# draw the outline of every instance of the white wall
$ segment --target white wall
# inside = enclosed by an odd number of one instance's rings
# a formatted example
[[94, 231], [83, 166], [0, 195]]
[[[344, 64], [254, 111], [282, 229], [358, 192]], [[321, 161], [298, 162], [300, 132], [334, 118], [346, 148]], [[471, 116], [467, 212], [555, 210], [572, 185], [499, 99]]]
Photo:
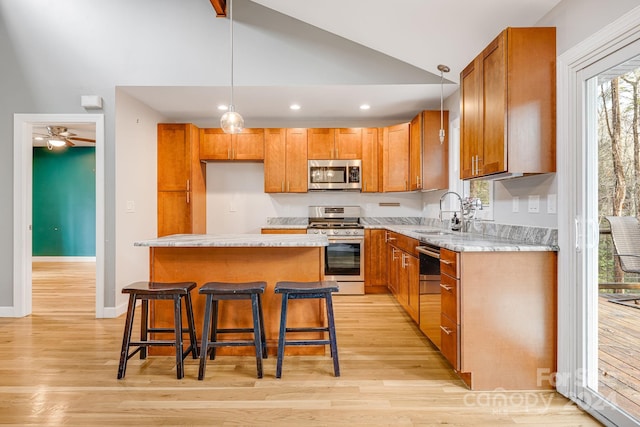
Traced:
[[124, 313], [127, 297], [121, 293], [122, 287], [134, 281], [149, 279], [149, 248], [133, 247], [134, 241], [152, 238], [157, 235], [157, 149], [157, 123], [163, 121], [163, 117], [149, 107], [122, 91], [116, 91], [116, 116], [115, 120], [116, 168], [115, 175], [116, 179], [115, 224], [118, 231], [115, 237], [115, 248], [118, 255], [115, 274], [115, 307]]
[[[388, 216], [397, 216], [418, 217], [422, 215], [422, 193], [393, 193], [375, 194], [351, 192], [314, 192], [299, 194], [264, 194], [264, 163], [239, 162], [209, 162], [207, 166], [207, 233], [259, 233], [261, 227], [265, 225], [268, 217], [308, 217], [308, 206], [317, 205], [361, 205], [363, 216], [383, 217]], [[382, 202], [400, 203], [399, 207], [378, 206]]]

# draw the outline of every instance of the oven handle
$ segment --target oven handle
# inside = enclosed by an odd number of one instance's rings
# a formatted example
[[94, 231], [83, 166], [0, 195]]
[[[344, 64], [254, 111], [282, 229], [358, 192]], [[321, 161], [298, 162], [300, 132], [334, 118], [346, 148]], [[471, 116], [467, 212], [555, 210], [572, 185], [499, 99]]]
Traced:
[[328, 242], [331, 243], [351, 243], [358, 244], [363, 243], [364, 239], [364, 238], [343, 237], [331, 236], [333, 237], [328, 237]]
[[425, 246], [417, 246], [416, 249], [417, 252], [424, 254], [433, 258], [440, 259], [440, 255], [439, 250], [437, 251], [429, 247]]

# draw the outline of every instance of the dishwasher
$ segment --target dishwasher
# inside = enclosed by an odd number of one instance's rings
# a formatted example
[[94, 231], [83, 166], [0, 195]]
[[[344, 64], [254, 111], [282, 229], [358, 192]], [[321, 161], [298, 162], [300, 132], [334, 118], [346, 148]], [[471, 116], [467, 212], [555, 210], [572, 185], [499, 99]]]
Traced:
[[420, 294], [419, 305], [420, 309], [419, 318], [419, 328], [439, 350], [441, 347], [441, 304], [440, 281], [440, 248], [432, 245], [424, 244], [415, 248], [419, 255], [419, 286]]

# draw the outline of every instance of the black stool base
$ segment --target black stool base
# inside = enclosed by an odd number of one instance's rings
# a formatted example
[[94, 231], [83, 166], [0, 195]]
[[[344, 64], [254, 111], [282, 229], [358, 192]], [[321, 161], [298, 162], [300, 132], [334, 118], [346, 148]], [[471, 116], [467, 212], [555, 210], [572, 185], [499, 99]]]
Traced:
[[[121, 379], [125, 377], [127, 361], [136, 354], [140, 353], [140, 359], [146, 359], [148, 347], [157, 346], [174, 346], [176, 350], [176, 356], [177, 379], [182, 379], [184, 375], [184, 359], [191, 353], [195, 360], [198, 356], [198, 350], [194, 318], [190, 291], [196, 287], [196, 282], [163, 283], [155, 282], [136, 282], [122, 288], [122, 292], [130, 294], [124, 332], [117, 378]], [[174, 300], [174, 328], [152, 328], [148, 326], [149, 300]], [[131, 340], [134, 319], [135, 307], [138, 300], [142, 300], [141, 315], [141, 337], [139, 342]], [[149, 340], [149, 334], [162, 332], [174, 334], [174, 340]], [[182, 328], [182, 300], [184, 298], [188, 327]], [[185, 350], [183, 342], [183, 333], [189, 333], [189, 345]], [[131, 353], [130, 347], [137, 347]]]
[[[214, 360], [217, 347], [242, 346], [254, 346], [256, 355], [257, 378], [263, 378], [262, 358], [267, 358], [267, 350], [261, 297], [266, 287], [266, 282], [259, 282], [234, 283], [222, 282], [208, 282], [200, 288], [199, 293], [205, 295], [205, 308], [198, 379], [203, 381], [205, 373], [207, 355], [211, 355], [209, 359]], [[222, 300], [251, 300], [253, 324], [253, 328], [218, 328], [218, 303]], [[217, 335], [227, 333], [249, 333], [253, 333], [253, 339], [249, 340], [217, 341]], [[212, 328], [209, 336], [209, 327]]]
[[[276, 378], [281, 378], [285, 346], [325, 345], [330, 344], [331, 356], [333, 361], [334, 375], [339, 378], [340, 374], [332, 299], [332, 293], [338, 291], [338, 286], [336, 282], [332, 281], [322, 281], [318, 282], [277, 282], [274, 292], [282, 294], [282, 303], [279, 335], [276, 374]], [[326, 304], [327, 316], [327, 327], [298, 327], [286, 328], [288, 301], [294, 299], [324, 299]], [[286, 340], [286, 333], [297, 333], [299, 332], [328, 332], [329, 339]]]

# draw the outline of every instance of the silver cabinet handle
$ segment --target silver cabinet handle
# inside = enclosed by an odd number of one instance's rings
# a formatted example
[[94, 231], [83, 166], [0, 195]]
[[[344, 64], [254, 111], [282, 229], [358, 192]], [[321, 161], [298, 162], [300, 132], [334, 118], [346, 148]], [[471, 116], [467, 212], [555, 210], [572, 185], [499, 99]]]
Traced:
[[440, 328], [445, 334], [450, 335], [454, 332], [450, 329], [443, 326], [440, 326]]
[[453, 287], [446, 285], [442, 283], [440, 285], [441, 289], [442, 287], [445, 291], [450, 292], [453, 288]]

